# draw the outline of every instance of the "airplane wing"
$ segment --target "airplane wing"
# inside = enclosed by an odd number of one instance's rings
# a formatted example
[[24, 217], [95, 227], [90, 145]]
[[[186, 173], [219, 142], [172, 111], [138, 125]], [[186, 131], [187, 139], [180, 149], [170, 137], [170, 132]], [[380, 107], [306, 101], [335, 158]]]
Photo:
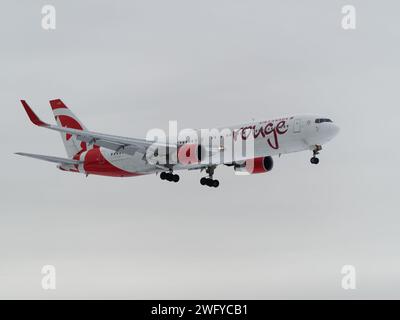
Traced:
[[130, 138], [118, 136], [99, 133], [86, 130], [81, 130], [57, 126], [48, 124], [39, 119], [39, 118], [30, 107], [25, 100], [21, 100], [21, 102], [30, 119], [35, 125], [56, 131], [74, 135], [79, 140], [91, 144], [95, 144], [102, 147], [123, 153], [132, 155], [138, 151], [145, 154], [147, 149], [151, 146], [156, 147], [162, 147], [177, 148], [176, 144], [170, 144], [142, 139]]
[[14, 153], [18, 155], [19, 155], [33, 158], [46, 161], [60, 164], [71, 165], [78, 165], [84, 162], [82, 161], [69, 159], [57, 157], [49, 156], [34, 154], [27, 153], [23, 153], [17, 152], [19, 153]]

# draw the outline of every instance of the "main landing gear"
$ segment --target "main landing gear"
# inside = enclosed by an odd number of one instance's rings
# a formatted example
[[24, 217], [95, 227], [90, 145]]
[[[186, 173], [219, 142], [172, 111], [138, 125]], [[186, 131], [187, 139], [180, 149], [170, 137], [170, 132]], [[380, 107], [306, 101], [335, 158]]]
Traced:
[[179, 175], [175, 174], [174, 174], [171, 172], [161, 172], [160, 176], [161, 180], [166, 180], [170, 182], [175, 182], [175, 183], [179, 181], [180, 179]]
[[217, 188], [219, 185], [219, 181], [213, 179], [213, 175], [214, 173], [215, 167], [209, 167], [206, 169], [206, 173], [208, 173], [208, 177], [204, 177], [200, 179], [200, 181], [201, 185], [205, 185], [211, 187]]
[[319, 158], [317, 158], [317, 156], [322, 149], [322, 146], [320, 145], [316, 145], [314, 149], [313, 150], [313, 156], [310, 160], [311, 163], [314, 164], [318, 164], [319, 162]]

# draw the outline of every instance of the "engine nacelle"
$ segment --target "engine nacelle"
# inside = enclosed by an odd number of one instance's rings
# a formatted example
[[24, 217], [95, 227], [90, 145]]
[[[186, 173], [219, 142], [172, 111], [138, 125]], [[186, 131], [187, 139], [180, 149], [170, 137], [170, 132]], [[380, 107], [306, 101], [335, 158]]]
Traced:
[[248, 174], [255, 174], [268, 172], [272, 170], [273, 166], [273, 160], [271, 156], [266, 156], [268, 157], [261, 157], [248, 160], [247, 160], [240, 164], [235, 164], [234, 168], [235, 172], [243, 173]]

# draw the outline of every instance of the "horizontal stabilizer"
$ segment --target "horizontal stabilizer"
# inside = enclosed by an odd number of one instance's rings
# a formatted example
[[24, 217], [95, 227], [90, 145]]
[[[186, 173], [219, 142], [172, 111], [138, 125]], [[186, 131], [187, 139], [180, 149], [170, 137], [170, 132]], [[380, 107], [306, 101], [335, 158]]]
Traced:
[[82, 162], [82, 161], [64, 158], [49, 156], [33, 154], [25, 153], [15, 153], [18, 155], [29, 157], [37, 159], [55, 163], [69, 165], [78, 165], [84, 162]]

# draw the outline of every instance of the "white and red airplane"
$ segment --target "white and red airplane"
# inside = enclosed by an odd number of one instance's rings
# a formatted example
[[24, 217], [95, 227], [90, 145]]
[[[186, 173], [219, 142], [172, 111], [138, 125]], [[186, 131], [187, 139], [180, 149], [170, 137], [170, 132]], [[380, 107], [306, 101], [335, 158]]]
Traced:
[[[99, 175], [113, 177], [127, 177], [159, 173], [162, 180], [178, 182], [180, 177], [173, 172], [180, 170], [206, 170], [207, 176], [200, 179], [201, 184], [213, 187], [219, 187], [219, 181], [213, 178], [215, 168], [221, 164], [234, 167], [235, 172], [249, 174], [263, 173], [271, 170], [273, 166], [272, 156], [308, 150], [314, 152], [310, 163], [315, 164], [319, 163], [318, 155], [323, 145], [337, 135], [339, 128], [330, 119], [316, 116], [306, 115], [286, 117], [264, 121], [256, 121], [244, 125], [234, 126], [218, 130], [208, 135], [196, 135], [166, 139], [138, 139], [105, 134], [89, 131], [82, 123], [66, 106], [60, 99], [49, 101], [58, 125], [51, 125], [44, 122], [38, 117], [23, 99], [21, 102], [30, 119], [35, 125], [60, 132], [69, 158], [64, 158], [25, 153], [17, 154], [51, 162], [58, 164], [58, 168], [64, 171], [77, 172], [89, 175]], [[234, 152], [227, 156], [224, 152], [230, 147], [232, 142], [236, 145], [242, 145], [248, 141], [252, 147], [248, 151]], [[197, 129], [194, 133], [201, 133]]]

